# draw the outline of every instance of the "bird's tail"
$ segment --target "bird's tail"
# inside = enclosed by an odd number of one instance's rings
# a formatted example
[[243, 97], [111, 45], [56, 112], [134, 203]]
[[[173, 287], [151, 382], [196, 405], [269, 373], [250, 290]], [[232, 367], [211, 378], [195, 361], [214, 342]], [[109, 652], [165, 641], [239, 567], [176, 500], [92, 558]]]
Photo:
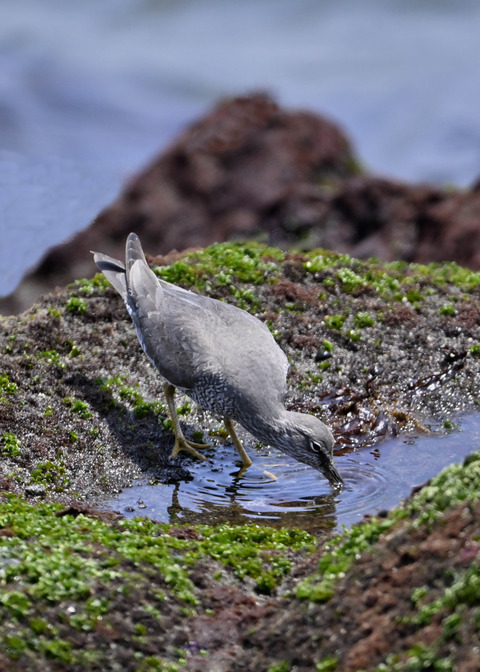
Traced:
[[127, 288], [125, 271], [126, 273], [125, 265], [120, 261], [102, 253], [92, 252], [96, 264], [99, 269], [106, 277], [112, 285], [118, 292], [125, 302], [127, 299]]
[[136, 234], [130, 232], [126, 242], [126, 262], [124, 263], [105, 254], [93, 252], [95, 263], [119, 293], [128, 306], [132, 297], [136, 300], [141, 297], [152, 302], [151, 309], [155, 309], [155, 301], [156, 293], [159, 288], [159, 283], [155, 275], [148, 266], [139, 238]]
[[126, 245], [126, 253], [125, 255], [127, 267], [127, 271], [130, 271], [135, 261], [140, 260], [148, 267], [143, 250], [139, 237], [134, 233], [130, 233], [127, 238]]

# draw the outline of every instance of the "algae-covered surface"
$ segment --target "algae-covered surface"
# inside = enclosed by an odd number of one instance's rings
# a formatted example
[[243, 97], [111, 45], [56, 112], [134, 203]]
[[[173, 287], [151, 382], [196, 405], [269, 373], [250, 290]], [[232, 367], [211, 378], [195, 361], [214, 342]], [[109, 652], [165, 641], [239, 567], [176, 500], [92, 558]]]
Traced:
[[[343, 255], [317, 251], [308, 255], [288, 254], [260, 246], [218, 244], [157, 270], [164, 278], [247, 309], [265, 321], [290, 359], [288, 407], [318, 415], [333, 428], [340, 451], [374, 444], [384, 436], [428, 430], [427, 421], [451, 427], [454, 416], [479, 407], [478, 370], [480, 363], [480, 275], [452, 264], [426, 266], [361, 262]], [[189, 458], [183, 455], [173, 463], [169, 460], [173, 439], [164, 407], [160, 379], [143, 354], [122, 301], [101, 275], [50, 294], [22, 316], [0, 320], [0, 428], [1, 474], [5, 488], [31, 496], [49, 496], [67, 501], [71, 495], [92, 503], [119, 490], [144, 474], [161, 483], [188, 477]], [[224, 439], [219, 421], [193, 407], [193, 403], [179, 396], [176, 400], [188, 435], [216, 443]], [[256, 447], [251, 437], [243, 433], [248, 449]]]
[[144, 519], [124, 520], [76, 507], [63, 508], [54, 504], [32, 505], [15, 495], [4, 495], [0, 504], [0, 670], [217, 670], [221, 671], [400, 670], [478, 670], [480, 615], [480, 455], [476, 452], [462, 465], [449, 467], [400, 509], [354, 527], [323, 545], [308, 533], [296, 530], [277, 531], [259, 526], [174, 528]]
[[[453, 466], [423, 489], [401, 510], [357, 526], [322, 546], [322, 539], [299, 530], [229, 525], [172, 528], [146, 519], [129, 520], [89, 509], [142, 476], [159, 485], [189, 478], [189, 456], [169, 461], [173, 438], [161, 394], [161, 381], [143, 355], [123, 304], [101, 275], [50, 294], [23, 315], [0, 321], [0, 439], [2, 500], [0, 504], [0, 663], [5, 670], [252, 670], [256, 671], [478, 669], [479, 589], [479, 459], [476, 453], [462, 466]], [[245, 308], [266, 322], [290, 359], [288, 408], [317, 414], [333, 428], [340, 454], [372, 445], [393, 434], [407, 437], [433, 431], [454, 431], [457, 414], [478, 410], [480, 354], [480, 274], [449, 264], [426, 266], [364, 262], [320, 250], [306, 255], [257, 246], [221, 245], [187, 256], [156, 271], [166, 279]], [[176, 400], [187, 436], [214, 443], [208, 457], [215, 469], [215, 446], [225, 438], [219, 421], [179, 396]], [[244, 433], [247, 450], [258, 450], [253, 440]]]

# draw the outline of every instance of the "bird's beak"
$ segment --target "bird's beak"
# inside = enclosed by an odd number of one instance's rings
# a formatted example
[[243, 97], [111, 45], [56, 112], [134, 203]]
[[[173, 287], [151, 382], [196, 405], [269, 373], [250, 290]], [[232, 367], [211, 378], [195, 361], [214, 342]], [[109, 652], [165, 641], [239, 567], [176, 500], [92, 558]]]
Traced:
[[331, 484], [332, 486], [336, 487], [343, 486], [344, 482], [332, 460], [329, 465], [323, 470], [324, 474]]

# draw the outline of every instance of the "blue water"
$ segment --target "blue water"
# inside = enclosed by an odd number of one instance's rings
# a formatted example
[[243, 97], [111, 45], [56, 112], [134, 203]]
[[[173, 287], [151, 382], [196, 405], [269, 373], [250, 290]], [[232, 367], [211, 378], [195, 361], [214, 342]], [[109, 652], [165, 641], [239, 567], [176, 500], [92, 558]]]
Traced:
[[0, 296], [12, 291], [27, 268], [35, 264], [50, 245], [58, 243], [85, 226], [116, 194], [126, 180], [173, 139], [177, 132], [223, 96], [260, 88], [272, 91], [283, 105], [309, 108], [337, 119], [351, 135], [362, 161], [374, 171], [406, 179], [468, 185], [478, 176], [480, 153], [480, 80], [478, 76], [480, 5], [476, 0], [417, 2], [410, 0], [343, 0], [334, 3], [315, 0], [247, 0], [237, 3], [214, 0], [113, 0], [74, 2], [59, 0], [18, 0], [0, 5]]
[[106, 505], [128, 516], [146, 516], [164, 522], [184, 524], [219, 524], [226, 521], [235, 524], [250, 522], [305, 528], [312, 532], [349, 526], [360, 521], [366, 513], [373, 515], [396, 506], [409, 495], [413, 487], [420, 485], [438, 473], [447, 465], [460, 462], [469, 454], [480, 447], [480, 414], [462, 417], [454, 431], [447, 434], [388, 439], [375, 446], [334, 458], [346, 484], [341, 492], [332, 492], [330, 486], [318, 472], [270, 448], [258, 450], [250, 446], [248, 450], [254, 465], [239, 477], [234, 464], [238, 457], [232, 444], [221, 444], [208, 452], [209, 462], [189, 461], [188, 468], [193, 480], [169, 484], [141, 481], [122, 491], [119, 496], [107, 501]]

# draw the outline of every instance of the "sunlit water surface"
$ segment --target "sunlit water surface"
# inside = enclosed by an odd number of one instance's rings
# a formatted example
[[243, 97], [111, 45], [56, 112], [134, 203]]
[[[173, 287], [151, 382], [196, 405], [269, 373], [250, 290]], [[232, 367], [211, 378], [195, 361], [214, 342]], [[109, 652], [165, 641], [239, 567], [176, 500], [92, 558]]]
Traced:
[[394, 507], [410, 494], [412, 488], [423, 483], [451, 463], [457, 463], [480, 446], [480, 414], [462, 417], [454, 431], [447, 434], [399, 439], [388, 439], [377, 445], [334, 458], [346, 484], [340, 492], [333, 491], [320, 473], [270, 448], [249, 449], [254, 465], [239, 477], [235, 465], [238, 457], [232, 444], [223, 444], [208, 452], [209, 462], [192, 461], [188, 467], [193, 479], [172, 484], [140, 482], [122, 491], [118, 497], [108, 502], [108, 506], [128, 516], [146, 516], [159, 521], [181, 524], [259, 523], [277, 526], [297, 526], [313, 532], [350, 525], [361, 520], [363, 516]]

